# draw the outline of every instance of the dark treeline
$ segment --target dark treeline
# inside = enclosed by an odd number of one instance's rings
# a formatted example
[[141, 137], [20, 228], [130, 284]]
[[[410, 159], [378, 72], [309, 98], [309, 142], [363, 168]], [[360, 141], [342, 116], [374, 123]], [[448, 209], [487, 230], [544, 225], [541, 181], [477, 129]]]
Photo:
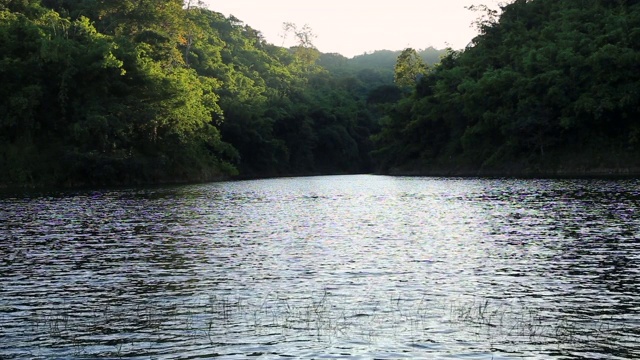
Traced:
[[[11, 186], [110, 184], [197, 181], [235, 176], [262, 176], [369, 172], [373, 170], [371, 135], [378, 131], [379, 104], [399, 99], [399, 92], [387, 74], [393, 69], [345, 59], [346, 68], [332, 72], [321, 66], [321, 60], [340, 56], [320, 54], [307, 39], [313, 38], [307, 29], [291, 28], [299, 44], [289, 49], [267, 43], [259, 32], [237, 19], [178, 0], [133, 0], [111, 1], [68, 0], [0, 0], [0, 185]], [[370, 99], [368, 94], [379, 88], [378, 95]]]
[[480, 34], [465, 51], [450, 51], [430, 73], [419, 81], [412, 96], [403, 99], [390, 109], [380, 134], [376, 135], [376, 156], [382, 171], [402, 173], [515, 175], [590, 175], [638, 173], [640, 166], [640, 2], [628, 0], [517, 0], [503, 7], [500, 16], [490, 11], [479, 22]]
[[0, 186], [81, 185], [200, 181], [236, 176], [253, 177], [286, 175], [379, 172], [450, 174], [488, 174], [585, 173], [597, 171], [640, 169], [639, 145], [640, 137], [640, 60], [640, 4], [630, 0], [519, 0], [503, 6], [501, 16], [491, 12], [477, 22], [481, 33], [466, 50], [380, 51], [348, 59], [336, 54], [322, 54], [312, 46], [310, 29], [287, 25], [299, 44], [289, 49], [266, 43], [259, 31], [235, 18], [177, 0], [0, 0]]

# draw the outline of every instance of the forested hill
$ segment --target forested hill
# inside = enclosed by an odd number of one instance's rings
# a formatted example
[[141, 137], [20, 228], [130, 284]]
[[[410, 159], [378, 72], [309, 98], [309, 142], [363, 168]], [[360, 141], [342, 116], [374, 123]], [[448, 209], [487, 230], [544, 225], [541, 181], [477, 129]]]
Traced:
[[577, 175], [640, 174], [640, 2], [629, 0], [517, 0], [505, 6], [499, 18], [488, 16], [480, 25], [481, 32], [470, 47], [461, 52], [451, 51], [431, 73], [420, 80], [413, 95], [397, 103], [389, 112], [380, 134], [376, 136], [376, 154], [382, 172], [437, 174], [536, 175]]
[[308, 29], [289, 27], [299, 44], [288, 49], [268, 44], [258, 31], [236, 18], [174, 0], [0, 0], [0, 186], [89, 185], [203, 181], [233, 176], [250, 177], [371, 172], [479, 175], [581, 175], [640, 172], [640, 1], [624, 0], [517, 0], [503, 7], [500, 17], [491, 12], [479, 22], [480, 34], [466, 50], [447, 52], [436, 67], [433, 60], [441, 54], [436, 49], [375, 52], [350, 59], [334, 54], [322, 54], [312, 46]]
[[287, 49], [267, 43], [258, 31], [238, 19], [176, 0], [132, 0], [110, 1], [64, 0], [0, 0], [0, 186], [85, 185], [197, 181], [238, 176], [262, 176], [370, 172], [374, 167], [370, 154], [374, 147], [369, 137], [378, 130], [378, 118], [384, 105], [400, 98], [401, 92], [380, 69], [366, 69], [362, 66], [333, 73], [319, 65], [321, 55], [309, 41], [308, 29], [292, 29], [299, 45]]
[[[376, 82], [382, 82], [382, 84], [391, 84], [394, 80], [394, 68], [398, 58], [402, 52], [401, 50], [378, 50], [373, 52], [359, 55], [352, 58], [347, 58], [339, 54], [322, 54], [318, 60], [318, 64], [332, 73], [336, 75], [344, 75], [349, 76], [353, 74], [362, 77], [366, 84], [372, 85]], [[430, 66], [437, 64], [442, 56], [446, 55], [447, 51], [431, 47], [420, 50], [416, 50], [417, 55], [421, 58], [424, 63]], [[375, 76], [379, 78], [372, 79]]]

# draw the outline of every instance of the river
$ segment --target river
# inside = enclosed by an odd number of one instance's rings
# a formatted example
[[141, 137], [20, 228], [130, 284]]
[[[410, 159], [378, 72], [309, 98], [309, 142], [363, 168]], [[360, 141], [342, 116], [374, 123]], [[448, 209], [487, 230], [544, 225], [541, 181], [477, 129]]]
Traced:
[[97, 358], [164, 359], [324, 358], [335, 359], [640, 359], [640, 180], [544, 180], [431, 178], [358, 175], [236, 181], [184, 186], [7, 194], [0, 197], [0, 359], [90, 359]]

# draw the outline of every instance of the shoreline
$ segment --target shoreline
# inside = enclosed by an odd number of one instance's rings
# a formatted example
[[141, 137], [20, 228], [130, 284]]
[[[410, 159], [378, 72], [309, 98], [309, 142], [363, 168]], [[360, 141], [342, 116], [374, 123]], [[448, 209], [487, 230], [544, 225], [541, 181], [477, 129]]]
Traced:
[[204, 184], [215, 182], [240, 181], [319, 176], [346, 175], [363, 175], [367, 174], [384, 176], [405, 177], [432, 177], [455, 178], [481, 178], [494, 179], [498, 178], [511, 179], [574, 179], [613, 180], [640, 179], [640, 168], [631, 167], [629, 168], [598, 168], [586, 170], [569, 169], [549, 170], [523, 171], [488, 169], [475, 170], [467, 168], [448, 169], [444, 168], [420, 169], [406, 169], [394, 168], [384, 172], [332, 173], [317, 173], [268, 175], [262, 176], [256, 175], [221, 176], [208, 179], [178, 179], [150, 182], [139, 182], [108, 184], [88, 184], [76, 183], [58, 184], [18, 185], [0, 183], [0, 194], [9, 194], [27, 191], [59, 191], [82, 190], [135, 188], [176, 186]]
[[586, 170], [566, 169], [550, 170], [533, 170], [521, 171], [505, 170], [481, 169], [476, 170], [468, 169], [439, 169], [391, 169], [387, 172], [381, 172], [380, 175], [403, 176], [444, 177], [448, 177], [461, 178], [465, 177], [488, 178], [538, 179], [627, 179], [640, 178], [640, 168], [601, 168]]

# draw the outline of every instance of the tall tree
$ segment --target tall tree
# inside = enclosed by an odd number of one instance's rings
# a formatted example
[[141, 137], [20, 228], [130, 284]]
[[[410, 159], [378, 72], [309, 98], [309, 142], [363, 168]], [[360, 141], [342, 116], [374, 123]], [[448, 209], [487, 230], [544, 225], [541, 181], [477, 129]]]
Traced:
[[397, 85], [407, 87], [416, 85], [419, 78], [426, 73], [427, 69], [426, 65], [415, 49], [411, 48], [405, 48], [398, 57], [394, 70], [394, 80]]

